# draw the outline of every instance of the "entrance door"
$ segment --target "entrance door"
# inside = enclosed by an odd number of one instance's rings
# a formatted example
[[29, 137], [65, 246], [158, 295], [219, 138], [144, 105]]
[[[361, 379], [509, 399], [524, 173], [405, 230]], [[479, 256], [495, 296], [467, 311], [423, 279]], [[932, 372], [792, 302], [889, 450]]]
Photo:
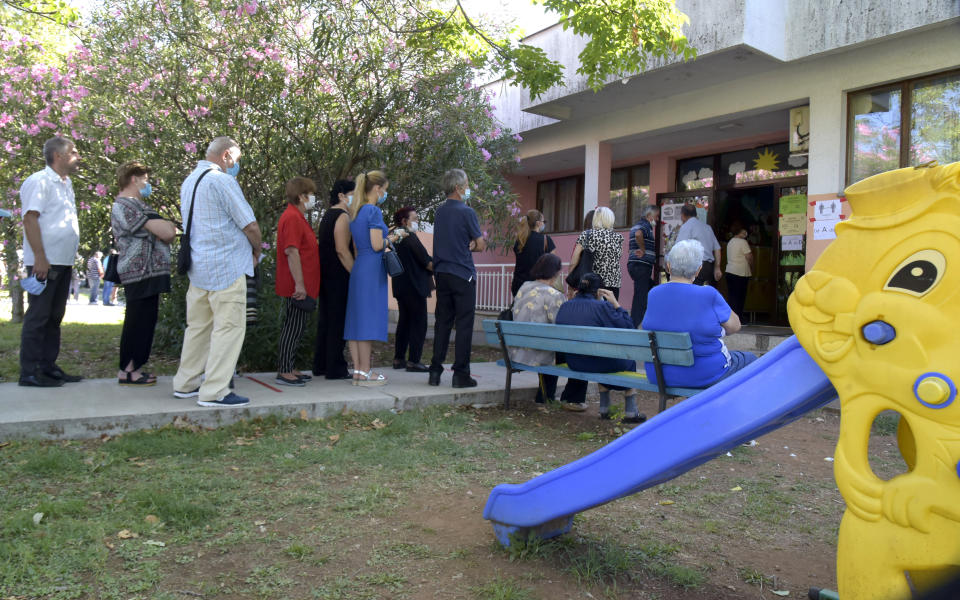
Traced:
[[669, 251], [676, 239], [677, 233], [681, 224], [680, 209], [685, 203], [693, 203], [697, 206], [698, 218], [705, 223], [712, 224], [710, 208], [713, 204], [714, 192], [710, 190], [699, 190], [691, 192], [662, 193], [657, 195], [657, 203], [660, 208], [660, 220], [658, 224], [657, 247], [657, 270], [656, 280], [666, 282], [666, 274], [663, 258]]

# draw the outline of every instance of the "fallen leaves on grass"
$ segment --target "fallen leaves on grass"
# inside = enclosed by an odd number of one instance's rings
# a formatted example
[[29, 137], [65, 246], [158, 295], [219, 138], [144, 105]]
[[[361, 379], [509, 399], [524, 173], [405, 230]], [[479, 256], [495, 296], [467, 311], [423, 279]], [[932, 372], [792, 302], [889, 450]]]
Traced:
[[662, 506], [667, 506], [675, 504], [675, 501], [671, 500], [660, 500], [658, 504]]
[[128, 529], [123, 529], [116, 534], [116, 537], [120, 539], [127, 539], [138, 538], [140, 534], [133, 532]]
[[159, 523], [160, 519], [155, 515], [150, 514], [150, 515], [145, 516], [144, 521], [149, 524], [155, 524]]
[[336, 444], [340, 439], [340, 435], [338, 434], [333, 434], [335, 435], [330, 435], [328, 439], [330, 440], [331, 444], [331, 446]]

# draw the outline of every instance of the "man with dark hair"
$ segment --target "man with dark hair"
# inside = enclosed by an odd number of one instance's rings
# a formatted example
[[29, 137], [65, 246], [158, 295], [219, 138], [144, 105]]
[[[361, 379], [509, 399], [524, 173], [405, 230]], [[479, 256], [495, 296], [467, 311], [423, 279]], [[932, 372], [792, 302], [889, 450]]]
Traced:
[[43, 150], [46, 168], [33, 174], [25, 180], [20, 189], [24, 231], [23, 260], [29, 275], [46, 284], [38, 294], [28, 293], [28, 308], [24, 317], [21, 335], [19, 386], [57, 387], [66, 382], [80, 381], [82, 376], [66, 374], [55, 362], [59, 354], [61, 333], [60, 326], [64, 315], [71, 282], [71, 273], [79, 242], [79, 230], [74, 193], [69, 175], [77, 171], [79, 155], [73, 142], [67, 138], [55, 137], [46, 141]]
[[631, 317], [635, 327], [639, 327], [646, 309], [648, 293], [654, 284], [654, 280], [656, 257], [656, 240], [655, 236], [656, 224], [659, 218], [659, 208], [654, 205], [645, 205], [641, 220], [632, 227], [629, 237], [629, 256], [627, 264], [628, 272], [634, 283]]
[[452, 385], [456, 388], [474, 387], [478, 384], [470, 375], [470, 358], [476, 301], [476, 272], [471, 253], [485, 251], [486, 245], [475, 211], [465, 203], [471, 196], [467, 174], [461, 169], [451, 169], [444, 174], [442, 184], [448, 200], [435, 210], [434, 237], [434, 270], [437, 288], [434, 352], [429, 372], [429, 385], [439, 386], [452, 328], [456, 325], [455, 355]]
[[694, 282], [698, 285], [710, 284], [714, 288], [722, 276], [722, 271], [720, 266], [721, 248], [717, 239], [711, 227], [697, 218], [697, 207], [691, 203], [686, 203], [681, 209], [681, 219], [682, 223], [677, 236], [677, 242], [689, 239], [697, 240], [703, 248], [702, 267]]

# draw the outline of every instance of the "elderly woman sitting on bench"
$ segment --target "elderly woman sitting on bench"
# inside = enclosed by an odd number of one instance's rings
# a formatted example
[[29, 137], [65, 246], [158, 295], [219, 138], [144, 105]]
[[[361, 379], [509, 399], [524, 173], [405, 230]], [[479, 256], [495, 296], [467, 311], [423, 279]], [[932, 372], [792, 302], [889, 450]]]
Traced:
[[[633, 329], [632, 320], [628, 312], [621, 308], [614, 294], [609, 289], [601, 289], [604, 281], [595, 273], [586, 273], [579, 282], [577, 295], [562, 305], [555, 318], [557, 324], [616, 328]], [[636, 371], [636, 363], [632, 360], [570, 354], [566, 354], [567, 363], [570, 368], [578, 371], [597, 373], [614, 373], [622, 371]], [[609, 419], [610, 390], [624, 390], [625, 402], [625, 416], [621, 422], [628, 423], [640, 423], [646, 420], [646, 415], [639, 414], [634, 389], [616, 386], [607, 386], [599, 384], [600, 402], [599, 415], [601, 419]]]
[[[694, 285], [694, 280], [700, 270], [703, 250], [699, 241], [685, 240], [675, 244], [666, 257], [667, 268], [670, 275], [670, 282], [655, 287], [648, 296], [648, 305], [641, 326], [645, 330], [686, 332], [690, 334], [695, 360], [692, 366], [663, 365], [663, 376], [667, 385], [677, 387], [707, 387], [729, 376], [758, 358], [750, 352], [729, 351], [722, 339], [724, 335], [736, 333], [741, 327], [740, 320], [717, 290], [710, 286]], [[655, 383], [656, 375], [653, 363], [646, 362], [645, 367], [648, 380]]]

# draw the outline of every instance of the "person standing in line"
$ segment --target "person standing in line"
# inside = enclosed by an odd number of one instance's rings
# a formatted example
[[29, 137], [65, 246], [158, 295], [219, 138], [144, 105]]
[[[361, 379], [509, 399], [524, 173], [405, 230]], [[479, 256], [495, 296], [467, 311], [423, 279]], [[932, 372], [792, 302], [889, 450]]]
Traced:
[[261, 233], [253, 212], [236, 180], [240, 165], [241, 150], [237, 142], [225, 135], [214, 139], [207, 148], [206, 156], [185, 180], [181, 188], [181, 221], [190, 228], [190, 254], [192, 263], [188, 273], [190, 283], [186, 296], [187, 322], [179, 367], [173, 381], [174, 396], [180, 398], [197, 398], [197, 405], [208, 407], [232, 407], [249, 404], [249, 398], [240, 396], [229, 389], [243, 343], [246, 326], [246, 276], [252, 277], [261, 252]]
[[646, 205], [643, 210], [642, 219], [631, 229], [629, 237], [629, 256], [627, 266], [628, 272], [634, 283], [634, 287], [631, 316], [635, 327], [639, 327], [646, 309], [648, 292], [654, 284], [654, 280], [656, 256], [656, 240], [655, 236], [656, 224], [659, 218], [659, 208], [654, 205]]
[[677, 242], [692, 239], [697, 240], [701, 245], [703, 249], [702, 266], [694, 282], [698, 285], [710, 284], [714, 288], [723, 275], [720, 267], [721, 253], [721, 247], [711, 227], [697, 218], [697, 210], [695, 204], [687, 203], [681, 207], [681, 219], [682, 223], [677, 235]]
[[623, 236], [614, 230], [615, 216], [612, 210], [606, 207], [598, 207], [594, 212], [591, 229], [585, 231], [578, 237], [570, 263], [570, 271], [574, 270], [579, 263], [584, 251], [590, 251], [593, 256], [592, 272], [600, 276], [603, 281], [603, 288], [610, 290], [618, 299], [621, 285], [621, 259], [624, 241]]
[[395, 335], [395, 353], [393, 363], [393, 369], [405, 369], [409, 372], [426, 372], [430, 371], [421, 361], [427, 327], [427, 299], [432, 294], [433, 284], [431, 274], [433, 267], [433, 260], [416, 234], [419, 229], [419, 216], [413, 207], [408, 206], [396, 211], [393, 219], [395, 228], [404, 230], [408, 235], [396, 245], [396, 251], [405, 272], [392, 278], [392, 291], [398, 306], [398, 318]]
[[278, 223], [276, 240], [278, 253], [276, 268], [275, 290], [278, 296], [286, 298], [284, 322], [279, 341], [277, 384], [302, 387], [311, 377], [295, 369], [296, 354], [307, 322], [311, 314], [315, 311], [321, 280], [320, 264], [317, 241], [312, 228], [306, 217], [316, 204], [315, 196], [316, 184], [306, 177], [293, 177], [285, 186], [287, 206]]
[[79, 301], [81, 279], [82, 275], [83, 263], [84, 262], [80, 254], [76, 254], [71, 273], [71, 283], [68, 297], [73, 296], [74, 303]]
[[103, 255], [101, 251], [96, 251], [91, 256], [87, 263], [87, 278], [90, 291], [89, 300], [89, 304], [99, 304], [100, 283], [104, 274], [104, 268], [101, 260]]
[[[115, 306], [114, 302], [118, 288], [115, 286], [114, 282], [108, 281], [104, 279], [101, 294], [102, 301], [104, 306]], [[103, 264], [104, 274], [107, 270], [109, 268], [110, 262], [117, 259], [117, 250], [111, 247], [110, 251], [104, 259]]]
[[532, 210], [520, 219], [517, 238], [513, 248], [516, 259], [514, 274], [511, 286], [511, 294], [515, 297], [523, 284], [534, 279], [531, 274], [532, 267], [542, 255], [555, 252], [556, 247], [552, 239], [544, 233], [545, 223], [543, 214], [537, 210]]
[[754, 259], [750, 246], [746, 239], [748, 235], [747, 229], [741, 227], [737, 234], [728, 242], [726, 271], [728, 292], [730, 300], [730, 306], [736, 315], [742, 319], [749, 280], [752, 274]]
[[442, 176], [442, 186], [448, 199], [435, 210], [434, 236], [434, 267], [437, 289], [435, 324], [434, 351], [430, 367], [428, 383], [432, 386], [439, 386], [452, 329], [456, 324], [455, 355], [452, 383], [454, 388], [476, 387], [477, 381], [470, 376], [470, 357], [476, 305], [476, 272], [471, 252], [481, 252], [487, 248], [475, 211], [465, 203], [472, 197], [467, 174], [461, 169], [450, 169]]
[[118, 383], [124, 386], [151, 386], [156, 384], [156, 377], [140, 369], [149, 361], [157, 321], [160, 294], [170, 292], [170, 243], [176, 238], [176, 228], [173, 223], [164, 219], [143, 201], [153, 193], [149, 180], [150, 168], [140, 162], [127, 162], [117, 169], [118, 194], [111, 210], [111, 226], [118, 250], [118, 254], [112, 254], [109, 260], [117, 260], [117, 273], [124, 288], [126, 303], [119, 350]]
[[79, 154], [72, 140], [55, 136], [44, 143], [43, 151], [46, 167], [28, 177], [21, 186], [20, 191], [24, 230], [23, 261], [30, 276], [46, 284], [39, 294], [28, 294], [28, 304], [21, 330], [19, 386], [58, 387], [67, 382], [79, 382], [83, 377], [65, 373], [56, 363], [60, 348], [61, 324], [65, 311], [70, 284], [72, 267], [79, 244], [79, 231], [74, 192], [69, 175], [78, 170]]
[[346, 314], [350, 274], [354, 264], [354, 254], [351, 241], [349, 208], [353, 201], [355, 182], [348, 180], [337, 180], [329, 193], [329, 207], [322, 217], [318, 231], [318, 243], [322, 275], [319, 300], [320, 312], [317, 324], [313, 370], [313, 376], [323, 375], [328, 380], [351, 378], [344, 355], [345, 343], [343, 330]]
[[355, 200], [351, 207], [352, 218], [350, 229], [356, 251], [356, 257], [350, 277], [344, 333], [354, 365], [353, 385], [370, 386], [384, 385], [387, 381], [383, 374], [373, 372], [371, 365], [372, 341], [387, 341], [388, 323], [387, 274], [383, 261], [383, 254], [388, 242], [397, 242], [406, 233], [401, 231], [389, 234], [379, 206], [386, 200], [389, 182], [382, 171], [371, 171], [356, 177]]

